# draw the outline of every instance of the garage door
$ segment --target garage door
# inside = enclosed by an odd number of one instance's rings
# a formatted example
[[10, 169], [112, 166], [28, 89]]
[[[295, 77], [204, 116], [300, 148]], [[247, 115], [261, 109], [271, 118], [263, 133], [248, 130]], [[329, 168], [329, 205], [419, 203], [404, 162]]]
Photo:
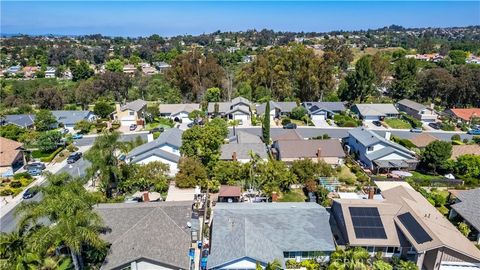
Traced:
[[192, 120], [187, 117], [183, 117], [182, 119], [181, 117], [182, 123], [186, 123], [187, 124], [192, 122]]
[[122, 126], [130, 126], [132, 124], [136, 124], [136, 121], [134, 120], [122, 120], [121, 123]]
[[313, 115], [311, 116], [312, 120], [325, 120], [325, 115], [323, 114], [321, 115]]
[[367, 116], [363, 119], [366, 121], [378, 121], [379, 119], [379, 117], [377, 116]]
[[238, 120], [242, 121], [243, 125], [244, 124], [248, 121], [248, 116], [246, 115], [235, 115], [233, 116], [234, 120]]

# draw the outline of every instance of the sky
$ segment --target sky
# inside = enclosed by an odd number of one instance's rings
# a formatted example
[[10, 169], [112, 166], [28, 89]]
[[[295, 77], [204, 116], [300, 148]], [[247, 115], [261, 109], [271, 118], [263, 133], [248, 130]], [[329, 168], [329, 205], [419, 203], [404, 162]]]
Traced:
[[264, 2], [248, 1], [192, 1], [169, 2], [162, 1], [42, 1], [0, 0], [1, 15], [0, 30], [1, 34], [50, 34], [65, 35], [100, 34], [110, 36], [148, 36], [155, 33], [164, 36], [209, 33], [219, 30], [224, 31], [236, 31], [265, 28], [281, 31], [309, 31], [323, 32], [337, 30], [351, 30], [372, 29], [395, 24], [407, 27], [439, 27], [480, 25], [480, 1], [439, 1], [435, 2], [421, 1], [339, 1], [335, 2], [327, 1], [268, 1]]

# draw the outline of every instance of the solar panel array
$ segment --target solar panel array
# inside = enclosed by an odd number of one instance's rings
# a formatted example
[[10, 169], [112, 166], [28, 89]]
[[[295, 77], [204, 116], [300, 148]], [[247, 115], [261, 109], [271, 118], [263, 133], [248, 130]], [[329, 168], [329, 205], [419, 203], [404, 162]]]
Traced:
[[417, 221], [409, 212], [408, 212], [398, 216], [399, 219], [415, 240], [417, 243], [421, 244], [433, 240], [420, 224]]
[[385, 231], [378, 209], [375, 207], [349, 207], [350, 214], [355, 234], [357, 239], [387, 239]]

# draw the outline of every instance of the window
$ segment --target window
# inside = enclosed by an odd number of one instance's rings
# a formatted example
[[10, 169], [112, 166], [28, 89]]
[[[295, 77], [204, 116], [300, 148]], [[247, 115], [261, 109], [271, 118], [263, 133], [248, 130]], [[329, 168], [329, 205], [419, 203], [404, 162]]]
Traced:
[[374, 149], [374, 147], [373, 146], [369, 146], [367, 149], [367, 151], [373, 151]]
[[135, 114], [133, 113], [135, 112], [131, 111], [130, 110], [129, 115], [133, 116]]
[[387, 253], [393, 253], [394, 251], [394, 247], [388, 247], [387, 249]]

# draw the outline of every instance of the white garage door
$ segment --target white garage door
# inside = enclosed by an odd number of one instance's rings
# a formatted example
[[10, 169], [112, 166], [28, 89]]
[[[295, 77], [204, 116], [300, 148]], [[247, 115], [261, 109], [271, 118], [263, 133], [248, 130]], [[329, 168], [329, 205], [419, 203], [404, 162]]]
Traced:
[[124, 126], [130, 126], [132, 124], [136, 124], [136, 121], [134, 120], [121, 120], [121, 125]]
[[367, 116], [363, 119], [366, 121], [378, 121], [379, 119], [379, 117], [377, 116]]
[[322, 115], [313, 115], [311, 116], [312, 120], [325, 120], [325, 116], [324, 114]]
[[239, 120], [242, 121], [243, 124], [247, 123], [248, 119], [248, 116], [246, 115], [242, 115], [238, 114], [240, 115], [233, 115], [233, 119], [235, 120]]

